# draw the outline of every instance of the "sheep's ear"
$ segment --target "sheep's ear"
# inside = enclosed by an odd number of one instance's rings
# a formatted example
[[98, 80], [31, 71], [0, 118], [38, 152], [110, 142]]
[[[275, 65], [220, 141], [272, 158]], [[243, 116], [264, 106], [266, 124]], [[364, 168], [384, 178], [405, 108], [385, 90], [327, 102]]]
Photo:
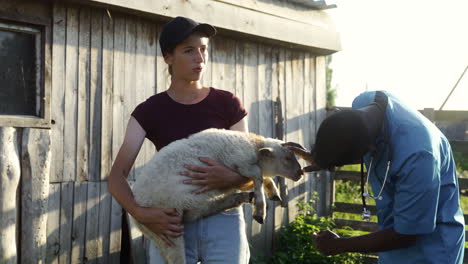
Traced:
[[263, 148], [259, 149], [259, 152], [261, 156], [266, 157], [273, 157], [273, 149], [271, 148]]

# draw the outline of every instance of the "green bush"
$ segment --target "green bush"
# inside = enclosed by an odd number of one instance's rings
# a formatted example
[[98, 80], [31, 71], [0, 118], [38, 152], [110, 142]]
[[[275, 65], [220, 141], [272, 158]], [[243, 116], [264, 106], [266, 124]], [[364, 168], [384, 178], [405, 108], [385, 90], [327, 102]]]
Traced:
[[468, 153], [457, 152], [453, 152], [456, 165], [458, 173], [459, 172], [468, 171]]
[[363, 263], [364, 255], [356, 253], [346, 253], [328, 257], [320, 254], [313, 243], [311, 235], [315, 232], [323, 230], [332, 230], [342, 236], [347, 236], [340, 231], [333, 230], [335, 226], [333, 219], [325, 217], [317, 217], [312, 208], [313, 203], [298, 202], [299, 213], [293, 222], [286, 226], [283, 226], [279, 233], [278, 243], [272, 256], [268, 259], [261, 259], [257, 257], [256, 262], [252, 261], [251, 263], [291, 264], [326, 263], [346, 264]]

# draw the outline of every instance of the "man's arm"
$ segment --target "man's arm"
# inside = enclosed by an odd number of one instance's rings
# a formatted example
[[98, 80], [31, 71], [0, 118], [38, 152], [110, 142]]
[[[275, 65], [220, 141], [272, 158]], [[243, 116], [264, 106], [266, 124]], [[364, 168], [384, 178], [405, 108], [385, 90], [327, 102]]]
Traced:
[[382, 230], [372, 233], [366, 235], [347, 238], [342, 238], [329, 231], [322, 231], [317, 234], [314, 234], [315, 242], [319, 251], [325, 255], [334, 255], [347, 252], [379, 252], [408, 247], [416, 243], [417, 235], [407, 235], [398, 233], [392, 228]]

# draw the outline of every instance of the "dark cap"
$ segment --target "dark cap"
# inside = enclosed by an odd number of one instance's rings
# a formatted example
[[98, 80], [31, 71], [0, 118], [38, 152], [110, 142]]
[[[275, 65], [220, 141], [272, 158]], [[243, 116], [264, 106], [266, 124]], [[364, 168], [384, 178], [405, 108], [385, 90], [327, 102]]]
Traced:
[[354, 163], [356, 161], [360, 161], [362, 157], [368, 150], [371, 141], [364, 117], [360, 111], [356, 110], [343, 110], [333, 114], [324, 120], [321, 124], [317, 133], [316, 142], [313, 150], [314, 160], [319, 167], [323, 169], [330, 169], [336, 166], [341, 166]]
[[170, 21], [163, 26], [159, 39], [160, 46], [163, 56], [169, 51], [168, 49], [175, 46], [183, 41], [190, 35], [194, 32], [200, 32], [204, 33], [208, 37], [213, 37], [216, 33], [216, 29], [212, 26], [208, 24], [200, 24], [189, 18], [179, 16]]

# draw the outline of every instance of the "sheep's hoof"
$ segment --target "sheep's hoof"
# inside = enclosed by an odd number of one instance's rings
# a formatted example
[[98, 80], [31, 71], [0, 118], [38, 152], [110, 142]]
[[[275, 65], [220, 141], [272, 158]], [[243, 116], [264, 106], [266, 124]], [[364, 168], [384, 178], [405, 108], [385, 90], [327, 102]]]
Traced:
[[282, 200], [278, 195], [274, 195], [271, 199], [273, 201], [283, 202], [282, 201]]
[[264, 222], [264, 220], [262, 216], [253, 216], [253, 217], [258, 223], [263, 224]]
[[255, 193], [254, 192], [250, 192], [249, 195], [249, 203], [252, 203], [255, 196]]

